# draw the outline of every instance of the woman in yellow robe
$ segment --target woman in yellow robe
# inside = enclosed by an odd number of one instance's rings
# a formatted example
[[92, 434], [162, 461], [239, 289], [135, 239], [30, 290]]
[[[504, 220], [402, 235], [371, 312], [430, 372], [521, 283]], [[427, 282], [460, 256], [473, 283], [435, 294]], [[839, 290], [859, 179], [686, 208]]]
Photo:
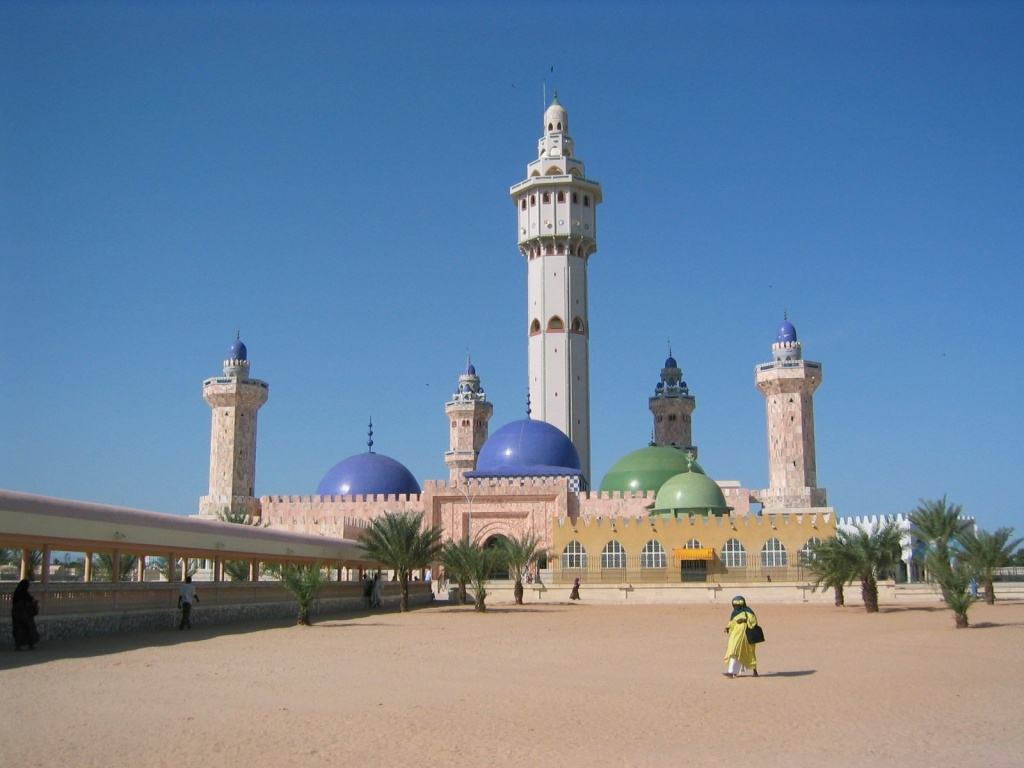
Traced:
[[725, 675], [730, 678], [740, 675], [744, 669], [751, 669], [754, 677], [758, 677], [756, 653], [756, 646], [748, 642], [746, 635], [746, 629], [757, 625], [757, 618], [753, 611], [746, 606], [745, 599], [741, 596], [737, 596], [732, 599], [733, 610], [726, 631], [729, 636], [725, 660], [728, 665]]

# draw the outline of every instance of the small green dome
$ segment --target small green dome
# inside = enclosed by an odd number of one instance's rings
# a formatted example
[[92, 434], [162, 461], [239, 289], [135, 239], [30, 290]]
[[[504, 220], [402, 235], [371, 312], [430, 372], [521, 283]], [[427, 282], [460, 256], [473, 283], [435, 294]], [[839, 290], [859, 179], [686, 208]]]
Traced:
[[703, 474], [704, 470], [690, 456], [674, 446], [649, 446], [628, 454], [617, 461], [604, 476], [599, 490], [603, 492], [657, 492], [666, 481], [680, 473], [694, 472]]
[[655, 504], [650, 514], [669, 515], [712, 515], [719, 516], [726, 515], [733, 509], [727, 505], [723, 492], [716, 482], [704, 474], [689, 472], [676, 475], [667, 481], [658, 491]]

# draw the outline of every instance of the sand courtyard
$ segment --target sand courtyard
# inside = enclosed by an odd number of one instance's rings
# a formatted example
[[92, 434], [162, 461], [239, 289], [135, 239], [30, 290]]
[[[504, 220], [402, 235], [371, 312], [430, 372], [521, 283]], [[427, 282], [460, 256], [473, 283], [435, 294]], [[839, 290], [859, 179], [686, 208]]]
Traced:
[[884, 606], [878, 615], [824, 605], [753, 605], [769, 639], [759, 650], [760, 678], [723, 677], [728, 608], [720, 605], [591, 606], [584, 604], [493, 605], [486, 614], [441, 603], [405, 614], [389, 611], [322, 618], [309, 629], [278, 621], [204, 628], [199, 606], [194, 629], [41, 643], [37, 650], [16, 652], [7, 642], [0, 652], [0, 676], [11, 711], [0, 723], [5, 764], [103, 766], [128, 763], [149, 766], [249, 765], [488, 766], [585, 765], [592, 766], [720, 765], [736, 761], [765, 766], [1017, 766], [1024, 747], [1024, 600], [971, 607], [971, 630], [954, 630], [952, 614], [940, 605]]

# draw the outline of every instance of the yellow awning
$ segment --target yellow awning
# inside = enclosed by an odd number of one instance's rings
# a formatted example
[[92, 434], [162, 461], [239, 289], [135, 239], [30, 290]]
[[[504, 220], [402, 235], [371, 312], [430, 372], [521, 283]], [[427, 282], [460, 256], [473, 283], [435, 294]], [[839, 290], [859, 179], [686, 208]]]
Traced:
[[675, 557], [680, 561], [687, 560], [711, 560], [714, 556], [714, 548], [696, 548], [694, 549], [678, 549], [674, 550]]

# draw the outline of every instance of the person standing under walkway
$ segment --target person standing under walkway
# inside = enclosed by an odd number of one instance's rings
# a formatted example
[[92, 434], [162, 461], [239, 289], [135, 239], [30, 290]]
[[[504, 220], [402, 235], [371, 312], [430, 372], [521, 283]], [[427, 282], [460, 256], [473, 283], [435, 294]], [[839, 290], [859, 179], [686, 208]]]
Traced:
[[191, 576], [186, 576], [185, 582], [181, 586], [178, 603], [182, 613], [178, 630], [191, 629], [191, 615], [192, 603], [199, 601]]

